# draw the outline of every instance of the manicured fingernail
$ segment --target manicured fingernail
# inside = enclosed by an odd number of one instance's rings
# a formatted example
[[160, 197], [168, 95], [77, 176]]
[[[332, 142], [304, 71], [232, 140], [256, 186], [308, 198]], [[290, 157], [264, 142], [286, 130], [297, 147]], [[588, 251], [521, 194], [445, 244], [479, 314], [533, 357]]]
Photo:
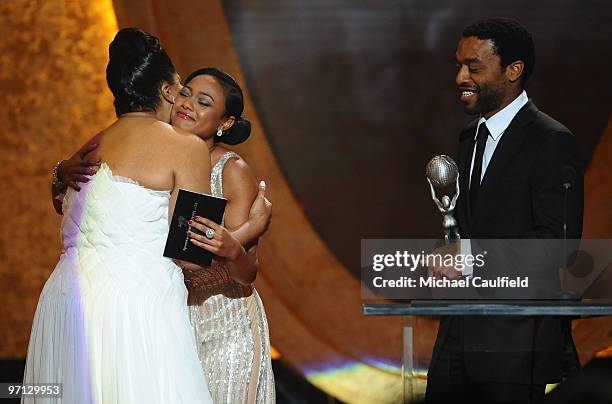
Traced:
[[193, 223], [193, 220], [189, 220], [188, 223], [190, 225], [194, 224]]
[[187, 234], [190, 238], [192, 236], [192, 232], [191, 231], [187, 231]]

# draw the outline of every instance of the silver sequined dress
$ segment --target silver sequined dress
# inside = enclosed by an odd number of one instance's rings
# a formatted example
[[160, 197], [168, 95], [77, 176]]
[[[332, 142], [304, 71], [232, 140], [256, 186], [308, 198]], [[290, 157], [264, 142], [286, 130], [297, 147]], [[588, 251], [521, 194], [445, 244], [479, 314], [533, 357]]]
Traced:
[[[248, 297], [236, 283], [229, 293], [214, 295], [198, 305], [189, 306], [191, 324], [195, 333], [199, 357], [208, 380], [209, 389], [215, 404], [232, 404], [253, 403], [262, 404], [275, 403], [275, 393], [274, 378], [271, 365], [269, 331], [263, 304], [255, 288], [249, 288], [252, 292]], [[222, 175], [225, 164], [232, 158], [240, 158], [237, 154], [227, 151], [213, 167], [211, 177], [211, 189], [213, 196], [223, 197]], [[227, 295], [239, 297], [225, 297]]]

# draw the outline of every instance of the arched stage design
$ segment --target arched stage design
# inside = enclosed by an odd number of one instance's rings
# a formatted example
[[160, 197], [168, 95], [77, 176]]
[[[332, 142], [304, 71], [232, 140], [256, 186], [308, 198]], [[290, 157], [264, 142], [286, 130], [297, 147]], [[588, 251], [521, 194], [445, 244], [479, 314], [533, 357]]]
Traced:
[[[0, 15], [4, 22], [0, 28], [0, 98], [4, 107], [0, 113], [0, 172], [5, 197], [0, 218], [0, 358], [21, 358], [25, 356], [32, 317], [40, 291], [59, 255], [58, 231], [60, 218], [53, 212], [49, 196], [49, 173], [55, 161], [68, 156], [87, 139], [114, 119], [112, 100], [104, 79], [108, 45], [119, 27], [135, 26], [159, 36], [182, 77], [200, 66], [218, 66], [232, 74], [244, 86], [247, 102], [245, 114], [253, 124], [251, 139], [236, 149], [250, 164], [258, 177], [268, 181], [268, 198], [274, 202], [273, 223], [260, 244], [260, 271], [256, 283], [267, 311], [272, 343], [283, 361], [301, 373], [314, 385], [340, 400], [353, 403], [400, 402], [402, 384], [400, 374], [402, 343], [402, 320], [398, 318], [365, 318], [362, 313], [360, 282], [319, 233], [318, 224], [310, 221], [279, 165], [256, 109], [235, 49], [223, 4], [220, 0], [195, 1], [191, 0], [107, 0], [91, 2], [83, 0], [34, 2], [18, 0], [0, 4]], [[612, 198], [612, 119], [601, 135], [591, 136], [595, 147], [585, 181], [585, 238], [611, 238], [612, 216], [610, 205]], [[612, 320], [604, 318], [574, 321], [574, 337], [584, 363], [594, 354], [612, 355]], [[423, 356], [430, 355], [437, 324], [429, 319], [418, 349]], [[327, 216], [343, 215], [343, 211], [330, 211]], [[323, 196], [326, 189], [311, 189]], [[291, 76], [291, 70], [277, 73]], [[360, 255], [357, 245], [353, 254]]]

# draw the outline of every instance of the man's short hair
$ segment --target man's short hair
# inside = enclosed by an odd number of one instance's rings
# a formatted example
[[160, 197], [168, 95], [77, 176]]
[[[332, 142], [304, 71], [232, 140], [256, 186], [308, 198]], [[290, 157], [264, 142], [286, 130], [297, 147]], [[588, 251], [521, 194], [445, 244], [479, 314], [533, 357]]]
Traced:
[[521, 79], [521, 85], [524, 87], [528, 79], [531, 75], [534, 69], [535, 63], [535, 47], [532, 36], [529, 31], [515, 20], [502, 18], [491, 18], [477, 21], [464, 28], [462, 35], [464, 37], [474, 36], [482, 40], [491, 40], [493, 43], [493, 50], [500, 58], [502, 67], [506, 67], [511, 63], [515, 61], [520, 60], [524, 62], [524, 69]]

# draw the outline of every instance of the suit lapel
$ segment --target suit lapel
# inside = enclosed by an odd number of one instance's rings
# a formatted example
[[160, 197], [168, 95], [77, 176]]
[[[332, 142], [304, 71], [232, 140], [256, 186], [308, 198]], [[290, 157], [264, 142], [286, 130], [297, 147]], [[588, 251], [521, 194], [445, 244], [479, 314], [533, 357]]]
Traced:
[[483, 207], [490, 206], [490, 200], [491, 194], [490, 190], [497, 182], [506, 167], [513, 162], [516, 154], [525, 140], [526, 132], [523, 127], [534, 119], [538, 113], [538, 109], [532, 101], [529, 101], [517, 114], [508, 126], [495, 150], [484, 175], [475, 208], [475, 217], [472, 218], [472, 226], [482, 214]]

